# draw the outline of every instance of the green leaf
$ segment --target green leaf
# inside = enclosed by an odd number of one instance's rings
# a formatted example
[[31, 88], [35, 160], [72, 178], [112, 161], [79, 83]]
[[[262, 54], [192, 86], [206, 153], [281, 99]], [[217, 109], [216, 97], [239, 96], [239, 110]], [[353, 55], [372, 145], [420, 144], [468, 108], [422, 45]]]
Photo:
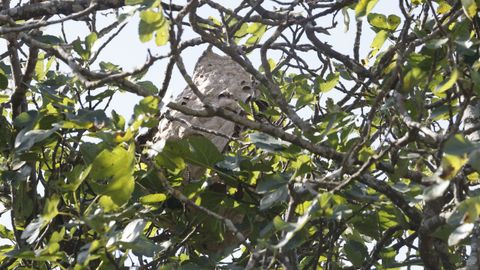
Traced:
[[466, 223], [457, 227], [450, 235], [448, 239], [448, 245], [451, 246], [459, 244], [459, 242], [469, 236], [472, 232], [474, 228], [474, 224], [472, 223]]
[[295, 226], [287, 222], [283, 221], [281, 217], [277, 216], [275, 216], [274, 220], [273, 218], [273, 222], [274, 228], [278, 231], [289, 231], [294, 229], [295, 227]]
[[[8, 102], [10, 100], [10, 96], [5, 94], [0, 94], [0, 104], [3, 103]], [[1, 74], [0, 76], [1, 78]]]
[[[247, 23], [243, 23], [239, 29], [235, 32], [235, 39], [237, 43], [240, 40], [248, 34], [249, 24]], [[238, 21], [233, 18], [232, 17], [232, 22], [236, 22]]]
[[56, 132], [59, 128], [58, 126], [48, 130], [32, 130], [22, 129], [18, 134], [15, 140], [15, 147], [17, 152], [21, 152], [29, 150], [32, 147], [37, 143], [44, 141], [46, 139]]
[[249, 134], [249, 137], [252, 143], [253, 143], [258, 147], [269, 152], [274, 152], [286, 149], [286, 145], [288, 145], [286, 142], [282, 141], [271, 136], [267, 134], [259, 132], [254, 132], [256, 133]]
[[112, 121], [116, 129], [120, 130], [124, 130], [126, 121], [125, 122], [125, 118], [121, 115], [119, 114], [114, 110], [112, 110]]
[[140, 4], [146, 1], [144, 0], [125, 0], [125, 4], [128, 5], [135, 5]]
[[283, 186], [286, 186], [288, 182], [288, 178], [278, 174], [274, 174], [276, 175], [268, 175], [259, 180], [255, 189], [257, 193], [262, 194], [275, 190]]
[[141, 42], [147, 42], [151, 40], [153, 36], [153, 33], [155, 33], [155, 43], [159, 46], [164, 45], [168, 42], [169, 38], [169, 30], [170, 22], [165, 18], [163, 14], [163, 10], [159, 7], [160, 11], [155, 11], [152, 9], [145, 10], [140, 13], [139, 34]]
[[355, 12], [357, 19], [364, 16], [369, 14], [378, 1], [379, 0], [359, 0], [356, 6], [355, 7]]
[[399, 16], [392, 14], [393, 15], [389, 15], [387, 19], [388, 25], [388, 30], [392, 31], [396, 30], [398, 26], [399, 26], [401, 22], [401, 18]]
[[368, 14], [367, 19], [369, 23], [376, 31], [383, 30], [390, 32], [396, 30], [399, 25], [401, 21], [401, 18], [395, 15], [389, 15], [388, 17], [383, 14], [375, 13], [372, 13]]
[[62, 186], [63, 189], [67, 191], [76, 191], [80, 185], [81, 185], [88, 175], [91, 169], [91, 165], [86, 166], [76, 165], [71, 172], [67, 173], [67, 183]]
[[134, 187], [133, 169], [134, 163], [134, 146], [130, 145], [128, 149], [118, 146], [111, 150], [105, 149], [98, 154], [92, 164], [90, 175], [96, 182], [92, 183], [92, 186], [97, 193], [108, 196], [118, 205], [121, 205], [129, 200], [133, 191]]
[[407, 92], [411, 92], [414, 90], [415, 86], [418, 86], [418, 84], [426, 75], [426, 73], [421, 69], [417, 67], [415, 67], [410, 70], [407, 73], [403, 79], [403, 91]]
[[72, 42], [73, 48], [74, 51], [84, 60], [88, 60], [90, 57], [90, 51], [85, 49], [84, 48], [82, 44], [83, 43], [78, 37], [76, 40]]
[[364, 261], [368, 256], [368, 250], [366, 246], [364, 244], [354, 240], [348, 240], [343, 248], [343, 252], [344, 251], [346, 256], [352, 264], [356, 267], [361, 267]]
[[460, 134], [456, 134], [448, 139], [445, 143], [443, 149], [445, 153], [453, 155], [462, 156], [466, 154], [469, 154], [473, 149], [474, 151], [475, 147], [470, 141], [466, 140], [464, 136]]
[[27, 127], [33, 127], [33, 126], [38, 119], [39, 117], [39, 113], [38, 111], [30, 110], [31, 111], [23, 112], [14, 119], [13, 124], [16, 128], [21, 129], [23, 129]]
[[21, 235], [21, 239], [26, 239], [27, 243], [31, 244], [35, 242], [40, 235], [41, 230], [50, 222], [41, 217], [39, 217], [30, 222], [24, 230]]
[[477, 5], [475, 0], [461, 0], [463, 10], [465, 14], [468, 18], [472, 20], [473, 18], [477, 13]]
[[288, 189], [285, 185], [275, 190], [264, 195], [260, 201], [260, 203], [259, 210], [262, 211], [266, 210], [277, 204], [285, 201], [288, 197]]
[[319, 83], [319, 88], [320, 92], [327, 92], [331, 90], [338, 84], [340, 76], [340, 74], [339, 72], [336, 72], [328, 74], [324, 81], [322, 78]]
[[40, 52], [35, 66], [35, 79], [38, 81], [44, 80], [46, 72], [45, 73], [44, 58], [44, 54]]
[[468, 162], [467, 155], [457, 155], [445, 154], [442, 158], [440, 179], [441, 178], [445, 180], [451, 180], [460, 170], [464, 165]]
[[111, 120], [107, 117], [104, 110], [93, 110], [95, 111], [84, 109], [79, 109], [77, 115], [69, 115], [68, 120], [62, 122], [62, 127], [65, 128], [86, 129], [94, 127], [96, 129], [100, 129], [104, 127], [109, 125]]
[[432, 49], [438, 49], [442, 47], [447, 43], [449, 39], [447, 38], [442, 38], [440, 39], [433, 39], [428, 41], [425, 45], [427, 48]]
[[121, 71], [122, 70], [119, 66], [109, 62], [100, 61], [99, 65], [102, 71], [115, 72]]
[[248, 28], [246, 32], [252, 35], [248, 38], [246, 42], [246, 45], [249, 46], [257, 44], [260, 40], [267, 29], [267, 26], [260, 23], [251, 23]]
[[86, 50], [90, 52], [93, 47], [94, 44], [98, 37], [97, 38], [97, 33], [93, 32], [87, 36], [85, 40]]
[[163, 16], [162, 17], [162, 13], [153, 11], [154, 10], [148, 9], [150, 10], [145, 10], [141, 12], [140, 13], [140, 19], [147, 24], [151, 25], [154, 24], [155, 24], [162, 20]]
[[159, 98], [156, 96], [150, 96], [143, 98], [134, 108], [134, 114], [135, 118], [143, 114], [148, 115], [154, 115], [159, 112]]
[[146, 90], [147, 90], [150, 95], [152, 95], [152, 96], [157, 94], [159, 90], [158, 89], [153, 82], [149, 81], [140, 81], [142, 82], [137, 82], [138, 86], [139, 85]]
[[14, 238], [14, 233], [4, 225], [0, 224], [0, 238], [13, 240]]
[[375, 56], [382, 47], [386, 40], [387, 40], [389, 34], [390, 33], [385, 30], [380, 30], [376, 35], [370, 46], [372, 49], [372, 50], [369, 55], [369, 58], [371, 58]]
[[139, 24], [139, 35], [140, 41], [144, 43], [150, 41], [153, 37], [153, 33], [156, 29], [155, 25], [147, 24], [145, 21], [141, 20]]
[[166, 200], [167, 198], [168, 197], [164, 194], [162, 193], [159, 193], [155, 194], [151, 194], [140, 197], [139, 201], [143, 204], [154, 204], [162, 202]]
[[372, 26], [379, 29], [387, 29], [388, 25], [386, 16], [384, 14], [374, 13], [370, 13], [369, 15], [368, 13], [367, 19], [368, 23]]
[[49, 222], [50, 221], [56, 216], [58, 215], [58, 205], [60, 201], [60, 198], [58, 194], [53, 194], [48, 198], [46, 200], [45, 205], [43, 211], [42, 216], [45, 220]]
[[44, 35], [40, 36], [35, 36], [34, 38], [39, 41], [45, 43], [52, 45], [58, 45], [64, 43], [63, 39], [60, 38], [56, 36], [50, 35]]
[[478, 217], [480, 209], [480, 196], [475, 196], [477, 197], [472, 197], [468, 198], [460, 203], [455, 209], [453, 213], [449, 216], [447, 220], [448, 224], [455, 226], [458, 226], [464, 223], [472, 223], [476, 221]]
[[1, 90], [5, 90], [8, 86], [8, 77], [3, 73], [4, 72], [0, 70], [0, 88]]
[[459, 74], [458, 70], [456, 69], [454, 69], [451, 74], [449, 79], [441, 84], [434, 90], [434, 94], [439, 97], [441, 98], [445, 97], [444, 91], [445, 92], [453, 87], [457, 81]]
[[[147, 239], [143, 236], [139, 236], [135, 241], [128, 243], [122, 243], [122, 246], [124, 246], [127, 248], [132, 250], [133, 254], [138, 255], [136, 256], [142, 255], [140, 256], [154, 257], [155, 253], [161, 252], [167, 249], [171, 246], [172, 242], [168, 240], [160, 243], [160, 244], [153, 243], [151, 240]], [[185, 268], [182, 264], [182, 270]]]
[[437, 9], [437, 13], [441, 15], [447, 14], [452, 8], [452, 6], [450, 4], [445, 1], [441, 1], [440, 3], [439, 1], [439, 5]]
[[189, 150], [189, 154], [188, 152], [184, 157], [188, 162], [198, 165], [206, 167], [211, 167], [224, 159], [223, 156], [212, 142], [206, 138], [202, 136], [194, 136], [187, 138]]
[[144, 229], [146, 225], [146, 222], [142, 219], [134, 219], [128, 224], [127, 225], [123, 231], [121, 236], [120, 241], [123, 242], [129, 243], [134, 241], [142, 234]]
[[88, 142], [86, 142], [80, 145], [80, 151], [84, 160], [87, 164], [91, 164], [95, 159], [100, 152], [105, 148], [105, 144], [96, 144]]
[[156, 30], [155, 35], [155, 42], [157, 46], [161, 46], [167, 44], [169, 40], [169, 34], [170, 24], [168, 20], [163, 20], [163, 22], [160, 27]]

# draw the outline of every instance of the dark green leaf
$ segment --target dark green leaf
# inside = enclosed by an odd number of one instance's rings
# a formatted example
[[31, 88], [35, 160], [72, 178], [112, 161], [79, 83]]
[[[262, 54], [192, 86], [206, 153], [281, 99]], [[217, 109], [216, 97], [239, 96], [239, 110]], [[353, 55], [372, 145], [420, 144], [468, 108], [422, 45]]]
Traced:
[[288, 190], [286, 186], [284, 186], [275, 190], [264, 195], [260, 201], [260, 205], [259, 208], [261, 211], [266, 210], [279, 203], [281, 203], [285, 201], [288, 197]]
[[446, 154], [448, 154], [460, 156], [467, 154], [469, 154], [473, 149], [474, 151], [475, 147], [472, 143], [467, 140], [460, 134], [455, 134], [457, 135], [453, 136], [446, 141], [443, 149]]

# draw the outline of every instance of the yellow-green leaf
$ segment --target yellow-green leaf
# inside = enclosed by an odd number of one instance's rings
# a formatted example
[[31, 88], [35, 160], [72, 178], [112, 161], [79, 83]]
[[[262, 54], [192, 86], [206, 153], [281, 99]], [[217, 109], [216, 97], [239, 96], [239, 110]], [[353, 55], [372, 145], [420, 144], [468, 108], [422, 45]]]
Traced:
[[439, 4], [439, 5], [437, 9], [437, 13], [441, 15], [448, 13], [451, 10], [452, 6], [445, 1], [441, 1]]
[[476, 0], [461, 0], [463, 10], [468, 18], [471, 19], [476, 15], [477, 11], [477, 5], [475, 1]]
[[140, 19], [143, 21], [148, 24], [154, 24], [160, 21], [162, 18], [163, 17], [161, 12], [156, 12], [152, 10], [145, 10], [140, 13]]
[[100, 152], [93, 162], [90, 176], [97, 182], [92, 182], [91, 185], [97, 193], [104, 195], [110, 196], [114, 203], [121, 205], [129, 200], [134, 188], [133, 168], [134, 162], [134, 146], [131, 144], [128, 150], [119, 145], [112, 150], [106, 149]]
[[35, 79], [38, 81], [40, 81], [44, 79], [45, 77], [46, 71], [45, 73], [44, 60], [45, 54], [43, 53], [39, 53], [35, 67]]
[[264, 25], [260, 23], [254, 23], [250, 24], [247, 30], [248, 33], [252, 36], [248, 38], [246, 42], [246, 45], [253, 45], [257, 43], [261, 38], [266, 31], [267, 29], [266, 25]]
[[445, 96], [444, 92], [445, 92], [454, 86], [458, 78], [458, 70], [454, 69], [451, 74], [449, 79], [448, 80], [441, 84], [435, 89], [434, 94], [442, 98]]
[[369, 55], [370, 58], [374, 57], [378, 52], [381, 48], [387, 39], [388, 37], [389, 32], [385, 30], [380, 30], [382, 31], [379, 31], [372, 42], [371, 46], [372, 50]]
[[54, 218], [58, 214], [58, 210], [57, 208], [60, 201], [60, 199], [58, 195], [56, 194], [54, 194], [47, 198], [43, 211], [43, 215], [41, 216], [47, 220], [50, 220]]
[[161, 46], [167, 44], [169, 39], [169, 25], [170, 25], [168, 20], [164, 20], [164, 21], [160, 27], [156, 30], [155, 37], [155, 42], [157, 46]]
[[336, 86], [339, 81], [339, 79], [340, 73], [336, 72], [328, 75], [327, 76], [325, 80], [321, 80], [321, 81], [319, 84], [319, 88], [321, 92], [327, 92], [331, 90]]
[[97, 34], [95, 32], [91, 32], [85, 39], [85, 43], [86, 49], [87, 51], [91, 51], [95, 42], [98, 38]]
[[153, 204], [161, 202], [166, 200], [166, 195], [162, 193], [159, 193], [155, 194], [151, 194], [144, 196], [140, 197], [140, 199], [139, 199], [142, 204]]
[[410, 91], [425, 77], [426, 73], [421, 69], [417, 67], [415, 67], [408, 71], [403, 80], [403, 91], [409, 92]]
[[445, 180], [451, 180], [458, 172], [468, 161], [467, 155], [455, 155], [445, 154], [443, 157], [441, 167], [442, 165], [442, 170], [440, 175], [440, 179], [441, 178]]
[[382, 14], [376, 13], [372, 13], [368, 14], [367, 19], [370, 25], [373, 26], [376, 31], [381, 30], [393, 31], [397, 28], [401, 21], [401, 18], [395, 15], [389, 15], [388, 17]]
[[362, 16], [368, 15], [368, 14], [373, 8], [378, 1], [379, 0], [360, 0], [357, 4], [355, 8], [355, 13], [357, 18], [364, 17]]

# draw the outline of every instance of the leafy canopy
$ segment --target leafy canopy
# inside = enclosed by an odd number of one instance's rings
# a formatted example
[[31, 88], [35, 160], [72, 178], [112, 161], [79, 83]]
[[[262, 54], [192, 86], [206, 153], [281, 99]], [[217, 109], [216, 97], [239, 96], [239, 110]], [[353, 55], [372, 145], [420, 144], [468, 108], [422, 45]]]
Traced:
[[[0, 202], [10, 221], [0, 225], [0, 269], [120, 269], [129, 265], [152, 269], [396, 269], [418, 265], [427, 269], [458, 269], [478, 260], [480, 199], [478, 192], [480, 166], [479, 131], [480, 81], [478, 1], [417, 0], [267, 1], [163, 1], [156, 0], [82, 1], [21, 1], [1, 6], [0, 34], [6, 44], [0, 56]], [[173, 88], [177, 67], [186, 83], [192, 82], [188, 71], [195, 61], [186, 58], [186, 50], [208, 47], [232, 58], [254, 79], [257, 93], [252, 100], [238, 102], [243, 111], [239, 114], [207, 102], [199, 110], [166, 100], [165, 95]], [[168, 141], [159, 149], [152, 149], [151, 143], [166, 109], [204, 117], [217, 117], [236, 123], [238, 132], [223, 152], [202, 135]], [[132, 70], [102, 57], [128, 24], [135, 24], [136, 33], [127, 33], [148, 47], [146, 63]], [[118, 114], [114, 98], [127, 91], [139, 96], [131, 116]], [[160, 83], [145, 79], [159, 66], [165, 75]], [[339, 35], [348, 35], [352, 41], [348, 51], [339, 50]], [[74, 25], [87, 27], [88, 33], [70, 38]], [[201, 174], [195, 179], [189, 179], [188, 171], [195, 167]], [[396, 7], [389, 12], [382, 12], [382, 4]]]

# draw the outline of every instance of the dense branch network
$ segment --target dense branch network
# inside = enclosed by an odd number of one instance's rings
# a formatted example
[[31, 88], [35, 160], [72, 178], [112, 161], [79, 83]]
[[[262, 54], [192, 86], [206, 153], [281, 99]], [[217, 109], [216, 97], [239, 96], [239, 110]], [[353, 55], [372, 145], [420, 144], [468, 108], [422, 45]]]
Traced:
[[[183, 252], [192, 257], [205, 254], [212, 261], [226, 246], [213, 247], [201, 236], [212, 232], [201, 213], [219, 222], [221, 238], [240, 254], [231, 261], [250, 269], [282, 267], [289, 269], [337, 269], [369, 269], [375, 265], [399, 263], [386, 254], [404, 252], [414, 257], [404, 265], [420, 263], [427, 269], [453, 269], [478, 260], [476, 250], [468, 254], [459, 242], [478, 229], [474, 188], [478, 183], [476, 137], [479, 127], [474, 109], [480, 78], [478, 59], [479, 18], [458, 1], [398, 1], [398, 14], [380, 14], [371, 9], [377, 1], [278, 1], [244, 0], [231, 7], [212, 0], [190, 0], [185, 5], [166, 1], [81, 0], [77, 1], [19, 1], [18, 5], [4, 1], [0, 16], [0, 34], [8, 43], [2, 59], [8, 58], [9, 68], [2, 71], [2, 76], [11, 80], [8, 102], [1, 103], [0, 110], [17, 140], [4, 145], [4, 169], [27, 179], [4, 193], [14, 206], [23, 189], [30, 191], [31, 198], [39, 197], [36, 191], [40, 183], [46, 191], [42, 203], [23, 217], [13, 216], [14, 233], [16, 248], [45, 247], [61, 222], [70, 219], [87, 229], [96, 215], [89, 205], [75, 206], [79, 196], [91, 205], [101, 202], [104, 209], [107, 196], [118, 206], [125, 202], [101, 188], [99, 173], [84, 177], [77, 186], [68, 177], [82, 178], [75, 166], [94, 167], [101, 154], [116, 145], [122, 145], [120, 153], [135, 148], [135, 189], [126, 195], [147, 193], [151, 179], [160, 178], [158, 193], [164, 192], [172, 197], [165, 202], [183, 205], [183, 210], [166, 208], [158, 219], [154, 216], [158, 208], [143, 207], [140, 216], [152, 224], [144, 230], [149, 239], [170, 239], [168, 247], [157, 252], [146, 263], [139, 257], [140, 264], [147, 267], [169, 263], [172, 256]], [[171, 76], [176, 67], [191, 90], [203, 104], [200, 109], [176, 102], [167, 102], [166, 109], [197, 118], [219, 117], [242, 128], [242, 134], [222, 135], [224, 140], [232, 140], [220, 163], [208, 164], [196, 160], [194, 139], [186, 149], [174, 144], [154, 159], [146, 154], [149, 143], [155, 135], [157, 122], [163, 117], [186, 124], [193, 129], [218, 135], [222, 132], [193, 125], [158, 109], [171, 85]], [[186, 49], [204, 45], [232, 59], [257, 83], [258, 96], [241, 102], [242, 114], [208, 101], [188, 73], [183, 56]], [[158, 45], [169, 44], [169, 53], [157, 54], [147, 51], [145, 64], [127, 72], [112, 64], [101, 63], [102, 52], [123, 29], [128, 17], [140, 13], [139, 31], [140, 38], [147, 42], [154, 36]], [[118, 115], [108, 120], [99, 113], [117, 91], [127, 91], [144, 98], [128, 128], [120, 128]], [[356, 22], [352, 52], [342, 52], [326, 41], [342, 19], [348, 22], [351, 16]], [[42, 33], [46, 27], [65, 23], [72, 20], [86, 24], [92, 34], [80, 40], [68, 41], [65, 34], [54, 37]], [[46, 196], [56, 194], [60, 213], [41, 226], [35, 238], [27, 232], [31, 223], [40, 224], [45, 215], [40, 210], [52, 201]], [[206, 170], [197, 180], [206, 182], [206, 189], [186, 181], [178, 181], [184, 176], [185, 162], [204, 166]], [[165, 65], [163, 83], [154, 89], [141, 78], [154, 65]], [[86, 241], [74, 231], [70, 237], [78, 243], [64, 247], [72, 263], [78, 261]], [[222, 186], [222, 199], [219, 207], [199, 205], [201, 194]], [[107, 243], [96, 243], [105, 249], [105, 259], [118, 267], [129, 254], [115, 257]], [[362, 56], [362, 37], [368, 32], [367, 25], [375, 32], [370, 53]], [[56, 126], [45, 120], [33, 120], [32, 107], [45, 116], [50, 112], [62, 118]], [[39, 74], [43, 59], [52, 59], [60, 66], [52, 73]], [[111, 25], [98, 30], [96, 17], [113, 10]], [[88, 134], [102, 141], [105, 149], [92, 147], [83, 138]], [[59, 195], [57, 188], [67, 184], [77, 187], [71, 195]], [[40, 145], [38, 161], [29, 160], [25, 153]], [[237, 204], [243, 218], [236, 220], [236, 213], [224, 209]], [[12, 253], [2, 267], [13, 264], [21, 255]], [[438, 236], [439, 229], [454, 231], [446, 240]], [[175, 157], [179, 163], [170, 168], [169, 157]], [[136, 136], [141, 127], [149, 128], [149, 132]], [[353, 254], [356, 247], [363, 253], [360, 259]], [[476, 231], [472, 238], [472, 250], [478, 238]], [[92, 43], [105, 42], [92, 51]], [[469, 232], [462, 234], [456, 230], [467, 227]], [[168, 219], [183, 225], [179, 230]], [[33, 137], [40, 129], [44, 137]], [[127, 244], [115, 239], [117, 247]], [[49, 138], [49, 145], [38, 144]], [[243, 243], [246, 250], [236, 249]]]

